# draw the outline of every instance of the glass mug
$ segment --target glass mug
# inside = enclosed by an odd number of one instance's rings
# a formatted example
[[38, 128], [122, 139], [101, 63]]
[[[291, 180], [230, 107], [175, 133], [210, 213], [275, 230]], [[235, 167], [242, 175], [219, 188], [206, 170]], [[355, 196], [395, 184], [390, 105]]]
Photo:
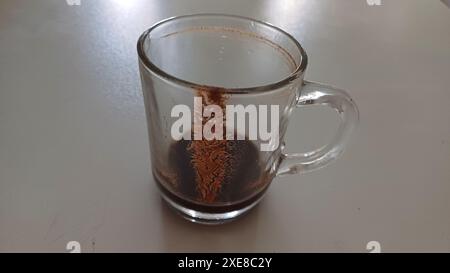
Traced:
[[[210, 224], [224, 223], [246, 213], [261, 200], [275, 176], [305, 172], [318, 169], [335, 160], [342, 151], [351, 133], [358, 121], [358, 109], [349, 95], [344, 91], [325, 85], [305, 81], [303, 77], [307, 64], [307, 55], [299, 43], [291, 35], [272, 25], [244, 17], [216, 14], [201, 14], [170, 18], [156, 24], [142, 34], [137, 45], [142, 86], [147, 119], [153, 176], [164, 200], [185, 218], [195, 222]], [[283, 141], [292, 109], [307, 105], [328, 105], [338, 112], [341, 122], [333, 142], [309, 153], [283, 154]], [[203, 126], [209, 121], [202, 112], [211, 104], [221, 109], [228, 110], [228, 105], [243, 106], [245, 111], [243, 121], [245, 126], [228, 140], [229, 132], [221, 139], [207, 139], [204, 135], [196, 138], [193, 129]], [[262, 149], [264, 140], [249, 137], [251, 125], [260, 124], [251, 114], [263, 112], [249, 111], [257, 106], [259, 110], [276, 105], [267, 126], [277, 127], [278, 133], [267, 145], [273, 149]], [[179, 126], [178, 132], [183, 138], [173, 136], [173, 125], [181, 115], [173, 112], [177, 105], [185, 105], [190, 110], [192, 126]], [[220, 117], [219, 112], [211, 112], [209, 117]], [[220, 132], [217, 126], [209, 132]]]

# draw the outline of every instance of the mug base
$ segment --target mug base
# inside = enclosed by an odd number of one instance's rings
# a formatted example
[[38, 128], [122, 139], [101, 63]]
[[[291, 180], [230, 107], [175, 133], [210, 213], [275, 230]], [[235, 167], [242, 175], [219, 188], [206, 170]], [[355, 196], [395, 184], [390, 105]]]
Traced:
[[162, 198], [169, 206], [172, 209], [179, 215], [188, 221], [200, 224], [209, 225], [218, 225], [227, 223], [237, 219], [241, 216], [245, 214], [258, 204], [263, 198], [265, 194], [262, 195], [252, 203], [249, 205], [240, 209], [235, 210], [227, 212], [220, 213], [216, 213], [204, 212], [191, 209], [183, 206], [177, 203], [168, 196], [161, 192], [160, 193]]
[[169, 206], [173, 210], [184, 218], [192, 222], [210, 225], [214, 225], [226, 223], [236, 219], [250, 210], [258, 204], [263, 198], [268, 188], [269, 184], [257, 194], [254, 196], [242, 202], [226, 206], [219, 207], [200, 205], [195, 205], [175, 195], [166, 189], [159, 180], [155, 173], [153, 176], [158, 187], [162, 198]]

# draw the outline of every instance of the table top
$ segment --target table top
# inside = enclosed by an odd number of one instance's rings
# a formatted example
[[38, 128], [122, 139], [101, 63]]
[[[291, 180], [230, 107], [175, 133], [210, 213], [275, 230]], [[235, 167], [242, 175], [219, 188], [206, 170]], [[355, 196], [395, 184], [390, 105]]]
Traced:
[[[301, 251], [366, 252], [369, 241], [378, 241], [382, 251], [450, 251], [450, 49], [450, 10], [443, 2], [418, 0], [380, 1], [380, 5], [369, 5], [370, 1], [354, 0], [215, 1], [203, 0], [173, 1], [115, 0], [77, 1], [52, 1], [2, 0], [0, 4], [0, 251], [45, 251], [66, 252], [67, 242], [80, 242], [82, 252], [125, 251], [151, 252], [200, 251], [257, 251], [270, 252]], [[145, 113], [137, 65], [136, 42], [140, 33], [159, 20], [172, 16], [205, 12], [236, 14], [267, 21], [288, 31], [301, 42], [309, 57], [306, 79], [331, 84], [347, 90], [359, 106], [360, 124], [345, 154], [332, 165], [312, 173], [275, 178], [264, 201], [246, 216], [234, 222], [219, 226], [204, 226], [188, 222], [173, 213], [161, 200], [151, 175]], [[293, 116], [287, 136], [288, 151], [306, 151], [329, 141], [334, 132], [338, 118], [332, 110], [322, 107], [299, 109]]]

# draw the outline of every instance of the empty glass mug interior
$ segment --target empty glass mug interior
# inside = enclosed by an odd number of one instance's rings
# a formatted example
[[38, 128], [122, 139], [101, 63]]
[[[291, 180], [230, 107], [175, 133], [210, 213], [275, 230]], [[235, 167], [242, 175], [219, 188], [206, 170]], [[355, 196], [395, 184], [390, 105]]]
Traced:
[[[177, 17], [160, 22], [141, 35], [138, 44], [142, 84], [147, 117], [153, 175], [164, 199], [177, 211], [190, 220], [205, 223], [219, 223], [232, 219], [249, 210], [260, 200], [279, 169], [284, 157], [282, 153], [282, 144], [291, 112], [297, 104], [306, 65], [306, 55], [298, 42], [285, 32], [268, 24], [245, 18], [234, 16], [205, 14]], [[204, 109], [212, 105], [223, 111], [223, 123], [216, 125], [211, 132], [217, 133], [220, 124], [223, 138], [208, 139], [204, 136], [196, 137], [194, 130], [200, 125], [204, 127], [217, 113], [205, 115]], [[228, 105], [243, 106], [245, 129], [237, 131], [235, 127], [227, 128], [230, 117], [235, 121], [235, 116], [227, 116]], [[181, 127], [183, 138], [173, 136], [174, 124], [181, 116], [173, 113], [178, 105], [187, 106], [190, 126]], [[260, 125], [261, 115], [268, 115], [266, 127], [277, 131], [270, 140], [256, 137], [251, 131], [253, 124]], [[266, 144], [273, 149], [261, 149]]]

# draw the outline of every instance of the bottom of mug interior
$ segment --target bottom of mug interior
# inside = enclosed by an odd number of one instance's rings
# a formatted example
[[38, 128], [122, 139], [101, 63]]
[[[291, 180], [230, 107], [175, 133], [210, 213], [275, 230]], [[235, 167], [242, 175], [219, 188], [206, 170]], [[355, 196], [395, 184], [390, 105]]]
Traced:
[[167, 189], [156, 173], [153, 171], [153, 176], [163, 199], [171, 208], [184, 218], [192, 222], [212, 225], [225, 223], [233, 220], [246, 213], [258, 204], [264, 197], [269, 187], [270, 183], [269, 183], [262, 189], [253, 196], [245, 200], [222, 206], [209, 206], [193, 204], [186, 200], [177, 196]]
[[245, 207], [240, 209], [227, 212], [219, 213], [211, 213], [198, 211], [184, 207], [173, 200], [162, 192], [160, 192], [163, 199], [174, 211], [188, 221], [200, 224], [211, 225], [217, 225], [226, 223], [235, 220], [249, 211], [259, 203], [263, 198], [265, 194], [262, 195], [252, 203]]

